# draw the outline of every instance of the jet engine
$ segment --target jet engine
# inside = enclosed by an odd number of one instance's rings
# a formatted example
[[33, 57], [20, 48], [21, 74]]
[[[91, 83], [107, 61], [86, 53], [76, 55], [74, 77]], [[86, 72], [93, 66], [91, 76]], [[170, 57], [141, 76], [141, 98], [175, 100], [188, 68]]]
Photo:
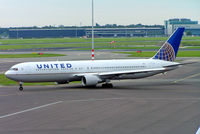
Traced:
[[86, 75], [82, 77], [82, 85], [85, 86], [95, 86], [99, 83], [103, 81], [97, 76], [95, 75]]

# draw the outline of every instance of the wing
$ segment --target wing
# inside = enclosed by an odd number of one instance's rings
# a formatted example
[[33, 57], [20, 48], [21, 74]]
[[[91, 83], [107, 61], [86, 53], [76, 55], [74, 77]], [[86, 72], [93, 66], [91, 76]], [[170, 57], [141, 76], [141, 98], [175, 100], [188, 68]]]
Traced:
[[88, 73], [76, 74], [73, 76], [82, 77], [86, 75], [96, 75], [100, 77], [110, 77], [122, 75], [127, 74], [136, 74], [140, 73], [155, 72], [161, 72], [159, 73], [164, 72], [168, 70], [165, 68], [158, 68], [154, 69], [147, 69], [133, 70], [119, 71], [104, 72], [96, 73]]
[[134, 70], [120, 71], [107, 72], [99, 73], [99, 76], [103, 76], [116, 75], [117, 77], [117, 75], [132, 74], [142, 73], [153, 72], [165, 71], [167, 69], [165, 68], [157, 68], [155, 69], [148, 69]]

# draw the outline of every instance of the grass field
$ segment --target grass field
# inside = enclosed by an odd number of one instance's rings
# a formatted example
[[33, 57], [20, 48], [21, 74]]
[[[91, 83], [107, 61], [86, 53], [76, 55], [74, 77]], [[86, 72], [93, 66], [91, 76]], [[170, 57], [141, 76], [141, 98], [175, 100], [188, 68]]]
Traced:
[[[0, 45], [0, 50], [5, 50], [22, 49], [36, 49], [41, 48], [39, 49], [52, 48], [77, 48], [77, 49], [81, 48], [81, 47], [90, 49], [91, 47], [91, 43], [82, 43], [78, 44], [46, 44], [28, 45]], [[159, 47], [163, 44], [159, 42], [120, 42], [111, 45], [108, 43], [95, 43], [95, 48], [100, 49], [133, 49], [134, 47], [137, 49], [150, 49], [147, 47], [153, 47], [151, 46], [158, 47]], [[195, 49], [195, 47], [200, 47], [200, 41], [198, 42], [194, 42], [193, 44], [189, 42], [182, 42], [187, 45], [180, 44], [182, 45], [180, 46], [193, 46], [193, 49]], [[137, 47], [139, 46], [140, 48], [136, 48], [136, 45]]]
[[0, 54], [0, 58], [31, 58], [46, 57], [56, 57], [61, 56], [65, 56], [67, 55], [61, 54], [50, 54], [44, 53], [41, 55], [40, 55], [37, 53], [32, 53], [30, 54]]
[[[135, 52], [116, 52], [119, 53], [129, 54], [128, 57], [153, 57], [156, 53], [157, 52], [149, 51], [151, 52], [146, 52], [138, 53], [134, 51]], [[200, 52], [198, 51], [179, 51], [177, 55], [177, 57], [200, 57]]]
[[[95, 48], [95, 50], [109, 49], [118, 49], [122, 50], [123, 49], [127, 49], [125, 50], [130, 49], [143, 50], [153, 49], [157, 50], [161, 47], [151, 46], [153, 47], [149, 46], [144, 46], [146, 47], [142, 46], [144, 47], [140, 46], [142, 47], [105, 47]], [[76, 50], [91, 50], [91, 48], [76, 48], [78, 49], [73, 49]]]
[[[46, 48], [51, 48], [58, 47], [56, 48], [67, 47], [83, 47], [90, 48], [91, 46], [91, 39], [77, 38], [45, 38], [41, 39], [0, 39], [0, 49], [2, 50], [15, 49], [27, 49]], [[117, 49], [117, 47], [125, 47], [129, 48], [130, 47], [134, 47], [137, 45], [141, 45], [146, 46], [150, 45], [159, 46], [168, 38], [166, 37], [136, 37], [132, 38], [95, 38], [95, 47], [98, 48], [104, 48]], [[183, 46], [200, 46], [200, 37], [184, 37], [181, 44]], [[116, 41], [116, 43], [112, 44], [112, 45], [108, 43], [112, 41]], [[14, 45], [8, 45], [10, 44], [16, 44]], [[27, 44], [25, 45], [22, 44]]]
[[[42, 49], [49, 48], [62, 48], [64, 47], [69, 48], [73, 47], [71, 48], [79, 48], [83, 47], [87, 48], [91, 48], [91, 43], [81, 43], [83, 44], [79, 43], [81, 44], [48, 44], [32, 45], [0, 45], [0, 49], [3, 50], [21, 49], [35, 49], [40, 48], [40, 49], [44, 48]], [[102, 50], [102, 48], [106, 49], [104, 48], [112, 49], [116, 49], [123, 47], [129, 48], [130, 47], [134, 47], [136, 45], [141, 45], [143, 47], [144, 45], [148, 46], [149, 45], [156, 45], [159, 43], [151, 42], [146, 42], [148, 43], [140, 42], [129, 42], [131, 43], [123, 42], [125, 43], [119, 42], [121, 43], [116, 43], [112, 45], [111, 45], [108, 43], [95, 43], [95, 48], [101, 48]]]
[[[38, 43], [58, 43], [75, 42], [91, 42], [91, 39], [79, 38], [43, 38], [39, 39], [0, 39], [0, 44], [21, 44]], [[110, 42], [114, 40], [115, 41], [164, 41], [169, 37], [134, 37], [130, 38], [95, 38], [95, 42]], [[183, 37], [183, 40], [200, 40], [200, 37]]]
[[189, 49], [200, 49], [200, 46], [194, 46], [196, 47], [191, 46], [186, 48]]

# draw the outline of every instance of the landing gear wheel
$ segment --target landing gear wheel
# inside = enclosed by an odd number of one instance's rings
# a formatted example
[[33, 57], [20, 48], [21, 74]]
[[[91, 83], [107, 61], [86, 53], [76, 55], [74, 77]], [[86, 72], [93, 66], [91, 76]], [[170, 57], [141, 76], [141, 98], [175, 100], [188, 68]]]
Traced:
[[102, 87], [105, 88], [113, 88], [113, 87], [112, 83], [105, 83], [107, 84], [102, 84]]
[[111, 84], [108, 84], [109, 89], [110, 88], [113, 88], [113, 84], [109, 83]]
[[20, 82], [19, 87], [20, 85], [19, 90], [22, 91], [23, 91], [23, 82]]
[[23, 87], [19, 87], [19, 90], [22, 91], [23, 91]]

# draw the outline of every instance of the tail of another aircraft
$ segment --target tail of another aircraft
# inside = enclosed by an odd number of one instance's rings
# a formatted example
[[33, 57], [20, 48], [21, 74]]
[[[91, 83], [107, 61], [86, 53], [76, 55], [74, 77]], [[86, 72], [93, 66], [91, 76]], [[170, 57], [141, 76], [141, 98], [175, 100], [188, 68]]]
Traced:
[[177, 54], [180, 44], [185, 28], [181, 27], [177, 29], [170, 37], [163, 45], [160, 49], [152, 59], [155, 59], [169, 61], [174, 61], [177, 55]]

